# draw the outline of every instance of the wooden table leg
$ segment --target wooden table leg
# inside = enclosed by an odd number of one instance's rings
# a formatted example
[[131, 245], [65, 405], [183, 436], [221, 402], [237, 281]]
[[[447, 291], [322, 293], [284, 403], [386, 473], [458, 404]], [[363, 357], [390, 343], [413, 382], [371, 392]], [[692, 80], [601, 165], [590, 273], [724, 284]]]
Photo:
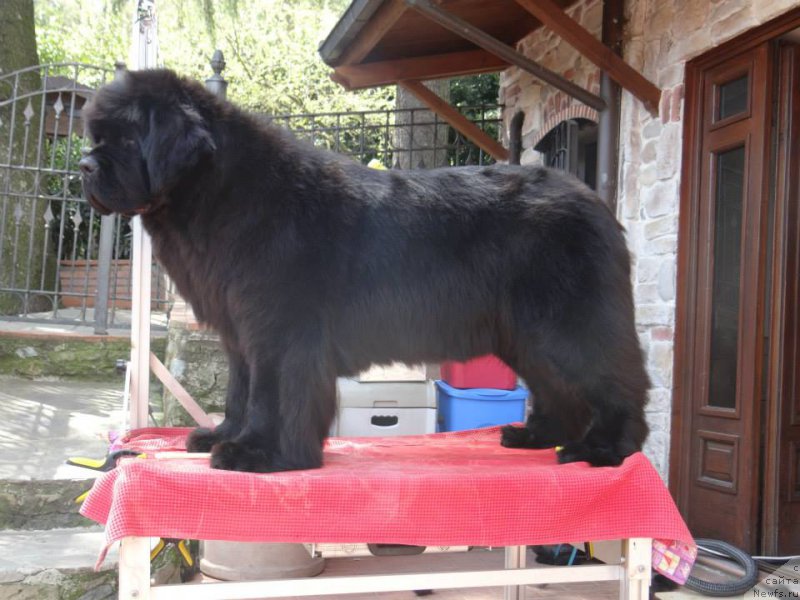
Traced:
[[[526, 563], [526, 546], [509, 546], [505, 548], [505, 569], [520, 569], [525, 567]], [[525, 586], [504, 586], [504, 600], [524, 600], [525, 596]]]
[[648, 538], [632, 538], [623, 541], [623, 567], [624, 575], [620, 582], [620, 600], [648, 600], [651, 579], [652, 557], [652, 540]]
[[144, 537], [127, 537], [120, 541], [119, 562], [119, 600], [150, 600], [150, 538]]

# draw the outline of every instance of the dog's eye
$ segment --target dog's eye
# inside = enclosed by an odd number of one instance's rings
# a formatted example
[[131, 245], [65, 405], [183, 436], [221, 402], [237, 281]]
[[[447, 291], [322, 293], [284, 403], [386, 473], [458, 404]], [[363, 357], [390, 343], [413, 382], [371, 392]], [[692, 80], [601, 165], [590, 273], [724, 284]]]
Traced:
[[136, 141], [132, 138], [125, 137], [121, 137], [120, 142], [123, 146], [127, 147], [131, 147], [136, 145]]

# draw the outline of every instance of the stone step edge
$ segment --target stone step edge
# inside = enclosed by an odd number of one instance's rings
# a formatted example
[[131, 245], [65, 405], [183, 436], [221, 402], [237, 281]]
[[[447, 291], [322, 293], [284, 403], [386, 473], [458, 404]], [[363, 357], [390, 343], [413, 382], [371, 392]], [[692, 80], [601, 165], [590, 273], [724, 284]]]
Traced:
[[95, 564], [104, 540], [103, 530], [95, 525], [94, 529], [74, 528], [43, 530], [11, 531], [0, 531], [0, 598], [13, 598], [23, 600], [74, 598], [104, 600], [116, 598], [118, 554], [113, 547], [99, 570], [95, 571]]
[[79, 479], [30, 480], [0, 479], [0, 532], [7, 530], [48, 530], [62, 528], [87, 528], [97, 524], [79, 514], [80, 504], [74, 500], [92, 487], [94, 479]]

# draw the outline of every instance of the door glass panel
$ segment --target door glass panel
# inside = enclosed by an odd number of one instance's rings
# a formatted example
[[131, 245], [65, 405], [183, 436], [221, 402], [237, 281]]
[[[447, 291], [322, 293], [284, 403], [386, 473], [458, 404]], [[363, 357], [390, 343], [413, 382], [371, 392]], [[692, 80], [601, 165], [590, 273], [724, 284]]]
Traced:
[[743, 214], [745, 151], [743, 146], [717, 154], [715, 164], [715, 207], [711, 339], [710, 376], [708, 405], [721, 408], [735, 408], [736, 399], [737, 357], [742, 218]]
[[718, 121], [747, 111], [748, 102], [749, 82], [748, 74], [718, 86], [718, 104], [717, 119]]

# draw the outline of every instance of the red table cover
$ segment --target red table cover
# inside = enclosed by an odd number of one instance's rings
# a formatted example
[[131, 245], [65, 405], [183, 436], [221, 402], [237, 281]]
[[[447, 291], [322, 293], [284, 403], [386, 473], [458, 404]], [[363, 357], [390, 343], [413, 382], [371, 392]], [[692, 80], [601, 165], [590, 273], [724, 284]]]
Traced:
[[344, 543], [389, 543], [444, 546], [457, 545], [508, 546], [646, 537], [693, 546], [693, 540], [660, 477], [642, 453], [629, 456], [620, 467], [590, 467], [587, 463], [558, 464], [553, 450], [506, 449], [499, 445], [499, 428], [396, 438], [330, 438], [325, 445], [325, 467], [313, 470], [260, 474], [212, 470], [206, 458], [156, 460], [153, 452], [184, 449], [188, 428], [150, 428], [133, 431], [122, 440], [122, 446], [148, 453], [146, 458], [122, 458], [117, 468], [99, 477], [81, 509], [83, 515], [105, 525], [107, 546], [127, 536], [139, 536], [242, 541]]

